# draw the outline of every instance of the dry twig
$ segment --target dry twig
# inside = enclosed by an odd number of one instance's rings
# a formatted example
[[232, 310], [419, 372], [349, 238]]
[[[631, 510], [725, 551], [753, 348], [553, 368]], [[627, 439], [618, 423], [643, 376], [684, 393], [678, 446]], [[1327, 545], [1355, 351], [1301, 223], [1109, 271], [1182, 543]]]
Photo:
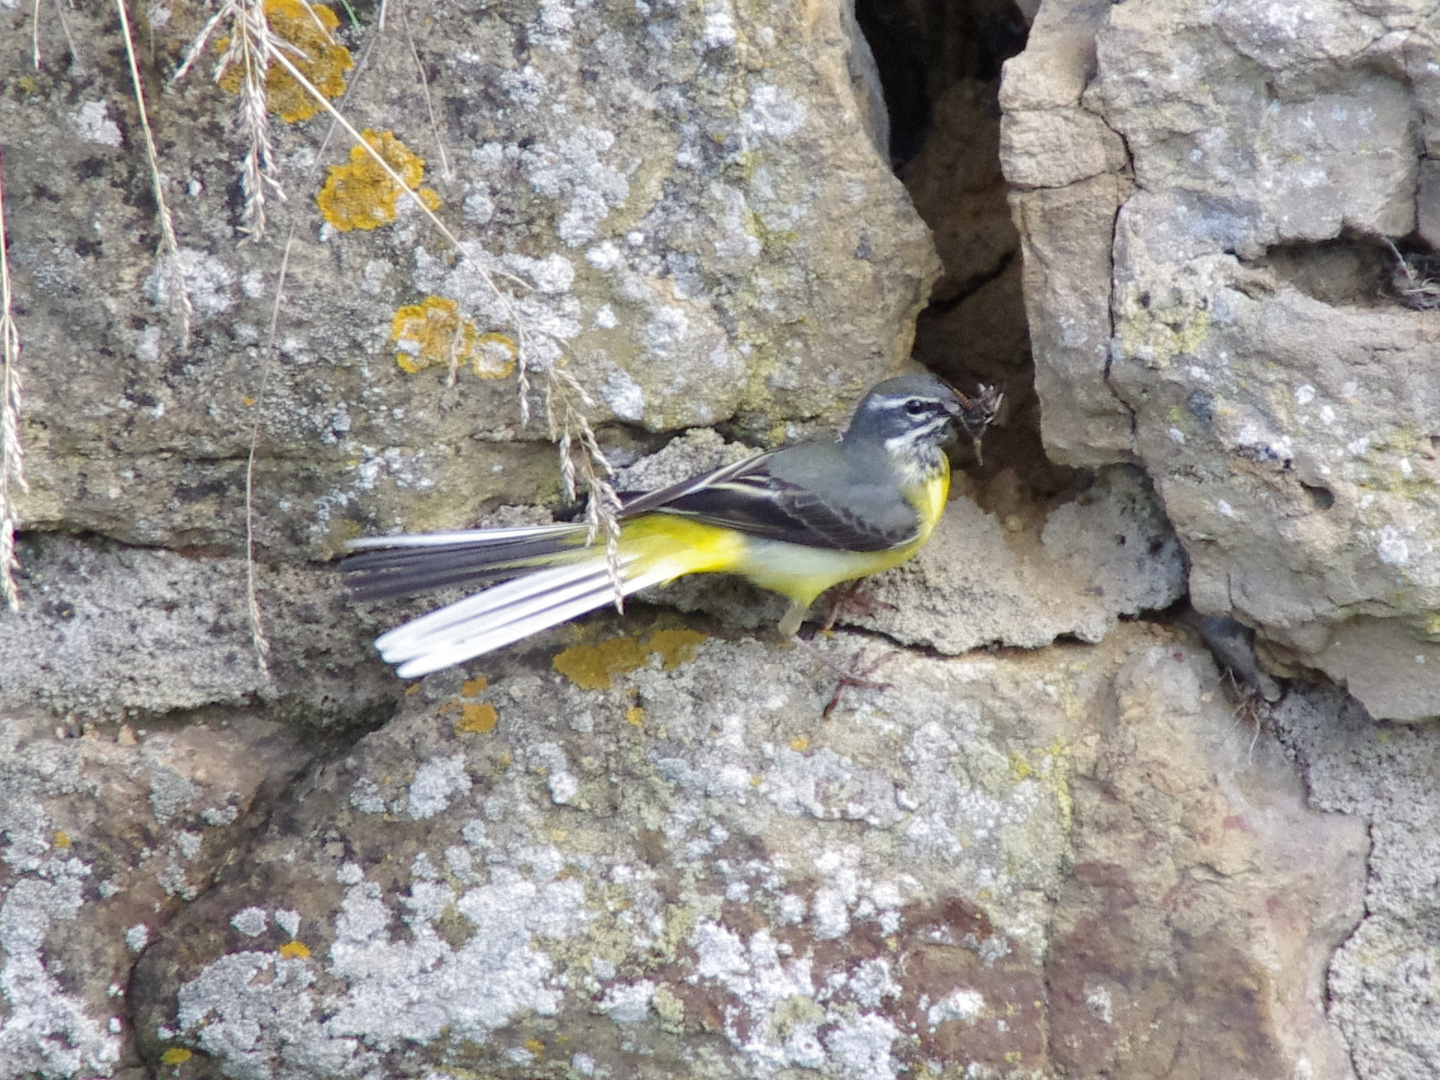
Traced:
[[4, 210], [3, 170], [0, 170], [0, 351], [3, 355], [0, 368], [0, 593], [11, 612], [19, 609], [21, 603], [13, 574], [20, 567], [15, 553], [16, 514], [13, 501], [12, 485], [22, 491], [28, 490], [24, 474], [23, 449], [18, 431], [22, 400], [18, 363], [21, 346], [18, 328], [13, 316], [11, 281], [8, 262], [8, 238]]
[[[285, 194], [279, 181], [270, 132], [267, 84], [270, 61], [284, 50], [299, 51], [270, 30], [263, 0], [226, 0], [191, 42], [171, 81], [182, 79], [201, 56], [213, 33], [224, 22], [230, 27], [225, 50], [212, 75], [217, 83], [234, 67], [239, 72], [240, 127], [248, 144], [241, 166], [241, 188], [244, 199], [239, 229], [248, 239], [257, 240], [265, 233], [267, 192], [284, 202]], [[312, 15], [318, 27], [328, 36], [322, 23]]]
[[165, 195], [165, 183], [149, 118], [125, 0], [115, 0], [117, 8], [137, 107], [145, 140], [147, 156], [162, 236], [159, 258], [161, 275], [168, 281], [168, 294], [173, 313], [179, 317], [181, 349], [188, 349], [193, 311], [185, 278], [172, 214]]
[[1408, 255], [1402, 253], [1390, 238], [1384, 239], [1397, 263], [1389, 282], [1390, 288], [1401, 303], [1413, 310], [1440, 310], [1440, 281], [1429, 275], [1440, 269], [1436, 256]]
[[407, 10], [404, 0], [400, 0], [400, 11], [402, 27], [418, 74], [429, 120], [440, 161], [441, 176], [448, 183], [451, 179], [451, 173], [443, 140], [435, 113], [427, 75], [409, 28]]

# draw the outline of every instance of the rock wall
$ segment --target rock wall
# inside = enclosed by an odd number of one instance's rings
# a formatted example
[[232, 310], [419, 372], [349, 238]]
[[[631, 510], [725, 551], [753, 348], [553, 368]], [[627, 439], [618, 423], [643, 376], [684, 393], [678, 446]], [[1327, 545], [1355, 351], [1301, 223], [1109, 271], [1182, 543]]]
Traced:
[[[239, 72], [210, 78], [240, 32], [225, 8], [187, 75], [172, 78], [212, 12], [157, 3], [125, 11], [148, 112], [138, 110], [119, 9], [0, 5], [0, 160], [25, 393], [17, 613], [0, 611], [0, 1078], [905, 1077], [1440, 1078], [1440, 1025], [1433, 1014], [1438, 732], [1432, 706], [1428, 335], [1435, 333], [1423, 243], [1436, 239], [1429, 139], [1435, 11], [1422, 7], [955, 2], [765, 4], [535, 0], [324, 7], [269, 0], [266, 17], [292, 64], [348, 119], [354, 137], [278, 61], [247, 125]], [[765, 444], [832, 431], [863, 388], [903, 364], [912, 355], [960, 384], [1000, 383], [1008, 405], [981, 458], [960, 446], [953, 504], [922, 555], [869, 583], [816, 648], [836, 666], [874, 670], [859, 687], [773, 635], [779, 605], [738, 582], [693, 581], [407, 686], [375, 659], [368, 639], [425, 603], [355, 606], [330, 561], [352, 535], [546, 519], [564, 500], [546, 420], [606, 453], [623, 489], [645, 490]]]
[[[1440, 691], [1435, 664], [1435, 479], [1431, 441], [1438, 321], [1433, 294], [1433, 168], [1440, 13], [1428, 4], [1096, 4], [1047, 1], [1038, 14], [1026, 50], [1004, 72], [1001, 156], [1025, 250], [1026, 290], [1046, 448], [1071, 464], [1141, 463], [1190, 559], [1189, 598], [1198, 611], [1253, 626], [1260, 651], [1274, 672], [1346, 687], [1354, 699], [1293, 687], [1271, 719], [1306, 773], [1312, 807], [1371, 821], [1366, 916], [1329, 964], [1329, 1015], [1349, 1043], [1349, 1058], [1323, 1067], [1306, 1052], [1271, 1067], [1276, 1075], [1440, 1076], [1440, 1034], [1423, 984], [1440, 931], [1431, 902], [1406, 882], [1435, 880], [1434, 860], [1418, 849], [1436, 810], [1431, 795], [1396, 796], [1433, 770]], [[1422, 724], [1414, 729], [1376, 724], [1372, 718]]]
[[1433, 427], [1437, 319], [1424, 291], [1425, 259], [1407, 256], [1435, 238], [1421, 227], [1434, 193], [1420, 180], [1434, 146], [1436, 14], [1430, 5], [1348, 3], [1207, 5], [1056, 3], [1042, 11], [1026, 53], [1011, 63], [1001, 95], [1006, 112], [1002, 155], [1026, 245], [1027, 284], [1048, 447], [1071, 462], [1140, 461], [1150, 476], [1191, 559], [1190, 596], [1199, 610], [1236, 617], [1257, 628], [1278, 662], [1317, 669], [1350, 688], [1376, 717], [1412, 721], [1440, 714], [1434, 647], [1437, 569]]

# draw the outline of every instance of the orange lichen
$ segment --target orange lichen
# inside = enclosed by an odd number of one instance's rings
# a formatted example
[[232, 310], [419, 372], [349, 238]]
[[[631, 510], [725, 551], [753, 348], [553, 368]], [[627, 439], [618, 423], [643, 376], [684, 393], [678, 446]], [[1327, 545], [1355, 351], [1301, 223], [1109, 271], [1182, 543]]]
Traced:
[[292, 940], [281, 945], [278, 950], [281, 956], [288, 959], [301, 959], [308, 958], [311, 954], [307, 946], [298, 940]]
[[[265, 0], [265, 13], [271, 32], [293, 47], [285, 55], [309, 82], [328, 99], [334, 99], [345, 91], [347, 74], [355, 65], [350, 51], [335, 40], [332, 33], [339, 25], [338, 18], [331, 8], [319, 3], [304, 4], [297, 0]], [[272, 61], [266, 73], [266, 97], [268, 110], [288, 122], [297, 122], [315, 116], [322, 106], [283, 67]], [[243, 76], [241, 64], [229, 65], [219, 82], [222, 88], [232, 92], [239, 92]], [[216, 49], [223, 53], [229, 46], [229, 38], [217, 40]]]
[[[326, 182], [316, 198], [324, 219], [340, 231], [377, 228], [395, 220], [398, 200], [404, 196], [401, 188], [363, 146], [356, 146], [351, 149], [348, 163], [329, 166]], [[441, 204], [438, 195], [430, 189], [418, 187], [424, 176], [425, 163], [389, 131], [378, 132], [367, 128], [362, 134], [365, 141], [390, 167], [409, 189], [415, 191], [425, 205], [433, 210]]]
[[498, 721], [498, 712], [491, 703], [466, 704], [462, 707], [461, 718], [457, 723], [455, 730], [459, 733], [487, 734], [494, 730]]
[[462, 684], [461, 691], [462, 696], [467, 697], [475, 697], [488, 688], [488, 678], [481, 676], [466, 681]]
[[401, 306], [392, 318], [392, 341], [395, 345], [397, 363], [405, 372], [416, 373], [436, 365], [451, 368], [467, 365], [481, 378], [493, 379], [507, 377], [514, 369], [518, 351], [512, 339], [497, 333], [481, 333], [472, 321], [460, 315], [455, 301], [444, 297], [428, 296], [420, 304]]

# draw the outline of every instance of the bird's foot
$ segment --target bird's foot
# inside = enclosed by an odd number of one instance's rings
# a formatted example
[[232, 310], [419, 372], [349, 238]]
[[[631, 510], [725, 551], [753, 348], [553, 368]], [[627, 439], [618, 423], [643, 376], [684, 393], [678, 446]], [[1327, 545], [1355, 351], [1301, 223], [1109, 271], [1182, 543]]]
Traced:
[[845, 689], [850, 688], [883, 690], [891, 688], [891, 683], [868, 679], [893, 653], [889, 651], [884, 652], [876, 659], [863, 667], [857, 667], [864, 655], [863, 649], [856, 653], [848, 666], [841, 666], [822, 652], [811, 642], [797, 636], [794, 641], [812, 656], [817, 662], [837, 676], [838, 682], [834, 692], [822, 712], [822, 720], [828, 721], [838, 704]]
[[826, 619], [820, 629], [822, 633], [831, 631], [840, 615], [848, 610], [860, 616], [874, 618], [881, 609], [892, 611], [898, 610], [895, 606], [872, 596], [862, 595], [860, 591], [865, 579], [857, 579], [837, 589], [831, 600]]

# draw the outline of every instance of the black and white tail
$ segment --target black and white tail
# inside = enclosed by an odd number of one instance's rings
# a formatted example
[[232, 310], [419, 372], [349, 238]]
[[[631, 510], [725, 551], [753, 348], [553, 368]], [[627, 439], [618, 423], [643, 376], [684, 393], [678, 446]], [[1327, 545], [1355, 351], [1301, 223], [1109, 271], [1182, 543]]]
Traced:
[[[344, 563], [359, 597], [373, 599], [425, 591], [450, 585], [484, 583], [511, 578], [390, 630], [376, 640], [377, 649], [402, 678], [414, 678], [474, 658], [613, 602], [616, 592], [603, 545], [585, 546], [586, 527], [571, 524], [371, 538], [352, 541], [349, 547], [360, 552]], [[620, 555], [621, 592], [626, 596], [672, 577], [672, 570], [637, 566], [638, 555]]]

